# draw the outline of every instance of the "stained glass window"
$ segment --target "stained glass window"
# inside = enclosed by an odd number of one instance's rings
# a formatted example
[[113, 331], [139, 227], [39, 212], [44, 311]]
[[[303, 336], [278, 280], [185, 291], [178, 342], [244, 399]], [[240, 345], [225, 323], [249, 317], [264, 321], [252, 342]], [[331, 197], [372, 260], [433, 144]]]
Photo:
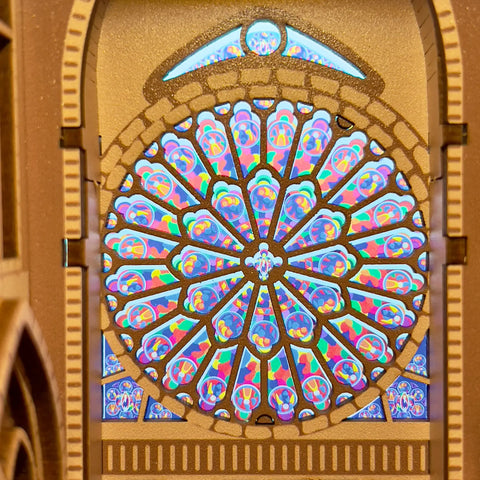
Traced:
[[[133, 165], [120, 186], [106, 216], [103, 249], [105, 299], [114, 332], [123, 340], [128, 354], [147, 378], [167, 395], [218, 419], [252, 422], [266, 414], [276, 422], [287, 422], [319, 416], [357, 397], [382, 377], [409, 341], [425, 299], [428, 265], [426, 227], [408, 177], [378, 141], [355, 127], [345, 130], [335, 126], [335, 113], [306, 104], [264, 100], [220, 105], [182, 122], [156, 140]], [[428, 376], [426, 339], [402, 376], [387, 391], [387, 403], [378, 398], [349, 418], [353, 421], [361, 419], [385, 420], [388, 405], [391, 419], [428, 418], [428, 387], [420, 378]], [[130, 378], [104, 386], [106, 419], [135, 417], [142, 390]], [[154, 398], [148, 400], [146, 419], [173, 418]], [[117, 406], [118, 397], [128, 402], [128, 412]]]
[[239, 27], [226, 33], [222, 36], [214, 40], [183, 60], [165, 75], [164, 80], [169, 80], [211, 64], [234, 58], [237, 58], [245, 55], [241, 47], [240, 40], [240, 36], [241, 28]]
[[295, 58], [301, 59], [331, 68], [361, 79], [365, 79], [365, 75], [361, 70], [339, 54], [327, 46], [297, 30], [290, 26], [286, 26], [287, 42], [286, 47], [282, 55]]
[[[209, 65], [244, 56], [249, 53], [260, 56], [269, 56], [278, 51], [282, 43], [282, 33], [278, 25], [268, 20], [257, 20], [248, 26], [233, 29], [203, 46], [177, 64], [162, 78], [165, 82]], [[367, 77], [363, 72], [340, 54], [317, 40], [287, 25], [285, 29], [285, 47], [281, 55], [317, 64], [363, 80]], [[242, 30], [245, 36], [246, 53], [242, 45]]]

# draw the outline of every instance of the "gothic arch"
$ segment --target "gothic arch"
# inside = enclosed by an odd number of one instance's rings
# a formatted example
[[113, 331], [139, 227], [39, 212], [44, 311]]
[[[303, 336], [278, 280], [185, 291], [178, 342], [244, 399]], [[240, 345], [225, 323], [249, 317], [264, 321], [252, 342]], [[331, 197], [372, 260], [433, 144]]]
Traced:
[[[173, 125], [187, 116], [182, 105], [171, 106], [166, 99], [156, 99], [156, 104], [145, 111], [128, 125], [120, 135], [120, 144], [113, 145], [105, 154], [100, 168], [108, 169], [111, 173], [103, 178], [97, 166], [96, 139], [97, 125], [95, 115], [95, 72], [94, 55], [100, 32], [103, 12], [109, 2], [77, 1], [73, 7], [66, 39], [63, 69], [63, 133], [65, 162], [65, 237], [70, 239], [73, 253], [76, 244], [84, 246], [84, 256], [77, 257], [72, 253], [66, 272], [66, 285], [78, 285], [82, 277], [80, 266], [94, 265], [90, 242], [82, 240], [87, 238], [88, 227], [84, 215], [86, 198], [93, 192], [95, 183], [108, 186], [117, 185], [123, 177], [125, 171], [121, 164], [128, 165], [167, 124]], [[430, 117], [431, 147], [440, 147], [443, 142], [440, 123], [461, 123], [463, 119], [462, 104], [461, 56], [453, 13], [449, 2], [433, 1], [430, 7], [422, 2], [413, 2], [424, 44], [427, 69]], [[84, 313], [78, 303], [78, 291], [67, 290], [67, 339], [81, 336], [81, 332], [69, 332], [68, 327], [74, 325]], [[456, 178], [461, 169], [461, 148], [449, 147], [446, 151], [448, 168], [447, 180]], [[461, 210], [450, 206], [447, 215], [447, 235], [462, 235]], [[208, 88], [196, 95], [199, 109], [205, 108], [219, 102], [220, 96], [212, 103], [211, 94], [219, 95], [218, 90]], [[349, 106], [350, 115], [357, 115], [358, 120], [369, 116], [366, 105], [359, 109], [357, 97]], [[434, 178], [439, 174], [440, 148], [432, 148], [432, 174]], [[299, 100], [302, 94], [292, 83], [291, 79], [286, 79], [282, 87], [289, 90], [292, 100]], [[445, 71], [437, 70], [433, 60], [439, 52], [448, 60], [444, 64]], [[68, 361], [72, 367], [93, 368], [84, 361], [73, 359]], [[450, 277], [457, 284], [461, 282], [460, 269], [450, 269]], [[398, 362], [406, 364], [413, 353], [410, 348]], [[100, 212], [105, 211], [108, 194], [100, 198]], [[95, 232], [95, 209], [90, 209], [89, 219]], [[416, 151], [419, 157], [426, 155], [425, 146], [420, 143]], [[405, 141], [417, 134], [406, 126]], [[388, 115], [388, 106], [380, 103], [381, 115]], [[73, 411], [83, 411], [82, 402], [77, 400]], [[82, 176], [90, 181], [84, 191], [81, 181]], [[454, 457], [457, 452], [452, 442], [449, 452]], [[233, 80], [218, 76], [218, 81], [229, 83]], [[454, 193], [447, 188], [447, 195], [461, 195], [461, 190]], [[263, 80], [256, 87], [266, 89]], [[77, 436], [78, 432], [69, 432], [67, 427], [67, 435]], [[187, 92], [185, 102], [193, 103]], [[357, 406], [362, 406], [368, 403], [366, 398]], [[148, 391], [152, 387], [144, 382], [144, 386]], [[177, 406], [172, 405], [172, 409], [181, 413]], [[76, 459], [70, 459], [71, 465], [75, 466]], [[443, 104], [438, 101], [439, 97], [446, 99]], [[178, 99], [182, 94], [179, 90], [176, 94]], [[197, 423], [202, 424], [203, 420], [199, 418]], [[441, 97], [439, 90], [444, 89]]]
[[0, 440], [5, 448], [5, 456], [0, 462], [0, 466], [6, 479], [21, 478], [48, 478], [57, 479], [64, 478], [63, 464], [64, 445], [59, 407], [58, 392], [53, 378], [52, 367], [39, 328], [34, 319], [31, 311], [25, 303], [5, 300], [0, 306], [3, 328], [0, 341], [4, 355], [0, 370], [0, 385], [1, 389], [0, 406], [1, 417]]

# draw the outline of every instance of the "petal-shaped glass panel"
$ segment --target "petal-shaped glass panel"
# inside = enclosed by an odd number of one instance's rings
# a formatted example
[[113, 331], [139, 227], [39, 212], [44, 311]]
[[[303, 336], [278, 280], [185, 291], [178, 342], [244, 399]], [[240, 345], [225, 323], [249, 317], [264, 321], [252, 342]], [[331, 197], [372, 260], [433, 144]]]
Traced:
[[187, 335], [199, 321], [182, 315], [178, 315], [170, 320], [150, 331], [142, 337], [140, 348], [137, 350], [136, 357], [140, 363], [145, 364], [152, 362], [157, 362], [163, 359], [173, 347], [181, 341]]
[[215, 352], [203, 374], [197, 384], [197, 391], [200, 397], [199, 402], [200, 408], [206, 411], [212, 410], [218, 402], [220, 402], [225, 396], [231, 373], [237, 347], [237, 345], [229, 348], [219, 349]]
[[393, 358], [393, 351], [388, 345], [388, 337], [380, 331], [363, 322], [351, 315], [348, 314], [340, 318], [328, 321], [336, 328], [339, 333], [369, 361], [377, 361], [381, 363], [385, 363], [390, 362]]
[[165, 259], [171, 251], [178, 245], [178, 242], [161, 238], [133, 230], [129, 229], [123, 229], [117, 232], [107, 234], [104, 239], [104, 244], [117, 253], [120, 258], [129, 259]]
[[178, 138], [176, 134], [168, 133], [161, 137], [161, 144], [163, 148], [165, 158], [168, 164], [189, 184], [205, 199], [207, 189], [211, 179], [210, 175], [201, 161], [191, 142], [188, 139]]
[[260, 238], [267, 238], [271, 221], [278, 197], [280, 186], [277, 180], [275, 180], [269, 170], [259, 170], [254, 177], [248, 184], [249, 199], [256, 221]]
[[234, 114], [230, 121], [231, 134], [236, 147], [236, 152], [238, 156], [243, 176], [246, 177], [250, 171], [260, 163], [260, 119], [254, 112], [253, 114], [249, 104], [245, 102], [238, 102], [234, 107]]
[[351, 282], [358, 283], [363, 285], [402, 295], [408, 294], [412, 291], [417, 291], [423, 288], [425, 281], [422, 275], [416, 274], [410, 266], [399, 264], [387, 265], [389, 264], [378, 265], [364, 265], [355, 276], [350, 279]]
[[217, 341], [224, 342], [237, 338], [241, 335], [245, 323], [253, 288], [253, 282], [247, 282], [233, 297], [212, 319], [212, 325], [215, 330], [215, 337]]
[[135, 168], [136, 173], [140, 178], [141, 184], [144, 190], [170, 205], [178, 209], [184, 209], [199, 203], [184, 185], [183, 185], [162, 165], [158, 163], [152, 163], [143, 159], [136, 163]]
[[305, 218], [316, 205], [317, 201], [313, 183], [309, 181], [305, 181], [297, 185], [291, 185], [287, 187], [279, 218], [277, 223], [274, 237], [274, 241], [279, 242], [304, 218]]
[[340, 235], [342, 227], [345, 223], [345, 217], [342, 213], [324, 209], [320, 209], [318, 213], [307, 222], [292, 239], [287, 242], [284, 247], [287, 252], [294, 251], [298, 249], [316, 245], [337, 239]]
[[194, 312], [201, 314], [206, 314], [212, 310], [244, 276], [242, 272], [230, 274], [193, 284], [187, 289], [187, 298], [185, 299], [184, 306], [187, 311]]
[[314, 353], [312, 349], [298, 347], [291, 344], [292, 354], [297, 373], [302, 386], [302, 391], [304, 398], [315, 406], [318, 410], [323, 411], [329, 408], [331, 404], [331, 398], [332, 386], [330, 381], [324, 371]]
[[223, 124], [215, 119], [214, 115], [209, 112], [203, 112], [198, 115], [197, 121], [198, 125], [196, 133], [196, 139], [201, 149], [207, 158], [216, 174], [236, 179], [238, 178], [229, 144]]
[[268, 361], [268, 401], [270, 406], [276, 410], [278, 417], [282, 420], [287, 421], [292, 419], [294, 415], [294, 410], [298, 400], [292, 375], [285, 350], [283, 347], [278, 353]]
[[290, 102], [282, 101], [277, 106], [276, 110], [267, 118], [267, 164], [271, 165], [282, 177], [285, 171], [296, 130], [298, 122], [294, 114], [294, 107]]
[[248, 339], [257, 350], [261, 353], [268, 353], [279, 340], [280, 337], [278, 325], [275, 313], [267, 287], [262, 285], [259, 290], [252, 318], [248, 335]]
[[235, 409], [235, 415], [239, 420], [248, 421], [251, 416], [253, 411], [260, 405], [261, 399], [260, 387], [261, 383], [260, 360], [250, 353], [248, 349], [244, 348], [237, 374], [231, 398], [232, 403]]
[[340, 245], [317, 250], [303, 254], [289, 257], [288, 261], [289, 265], [318, 273], [332, 277], [344, 277], [356, 264], [356, 259], [354, 255], [350, 254], [346, 248]]
[[360, 239], [350, 241], [350, 243], [360, 254], [364, 258], [406, 258], [411, 256], [414, 252], [425, 244], [426, 237], [423, 233], [415, 231], [402, 227], [378, 234], [364, 237]]
[[252, 229], [245, 204], [245, 202], [241, 188], [235, 185], [230, 185], [225, 182], [218, 182], [214, 185], [212, 199], [212, 205], [227, 222], [244, 237], [247, 241], [251, 242], [254, 238]]
[[348, 235], [374, 230], [386, 226], [402, 222], [406, 216], [415, 206], [415, 201], [413, 197], [408, 195], [404, 196], [400, 196], [392, 193], [388, 193], [357, 211], [352, 216]]
[[337, 381], [341, 384], [346, 385], [357, 391], [364, 389], [367, 385], [367, 380], [363, 372], [363, 366], [359, 360], [351, 354], [345, 346], [324, 327], [322, 327], [320, 339], [317, 346], [332, 373]]
[[351, 136], [338, 139], [321, 168], [317, 176], [318, 181], [322, 192], [322, 197], [324, 197], [357, 165], [364, 159], [364, 150], [367, 142], [367, 138], [365, 134], [361, 132], [354, 132]]
[[276, 293], [287, 335], [293, 339], [298, 339], [304, 342], [308, 342], [313, 338], [314, 328], [317, 322], [316, 319], [289, 290], [286, 286], [282, 285], [280, 282], [276, 282], [275, 287]]
[[415, 314], [406, 308], [405, 304], [401, 301], [364, 291], [349, 287], [347, 287], [349, 294], [352, 308], [357, 311], [365, 315], [369, 318], [385, 328], [392, 329], [400, 327], [411, 327], [416, 320]]
[[213, 252], [209, 250], [197, 247], [184, 247], [181, 252], [172, 259], [172, 266], [183, 274], [186, 278], [193, 278], [215, 272], [220, 272], [227, 269], [239, 266], [240, 260], [229, 255]]
[[129, 197], [118, 197], [115, 202], [115, 209], [124, 217], [126, 222], [150, 229], [171, 234], [176, 236], [180, 236], [178, 225], [177, 216], [155, 203], [141, 195], [136, 194]]
[[332, 137], [332, 131], [330, 126], [331, 118], [330, 114], [326, 110], [315, 111], [312, 119], [308, 120], [303, 126], [295, 157], [290, 175], [291, 180], [300, 176], [310, 175], [322, 156]]
[[183, 221], [190, 239], [209, 245], [220, 247], [234, 251], [242, 251], [244, 247], [222, 224], [222, 223], [207, 210], [199, 210], [194, 213], [188, 213], [184, 216]]
[[126, 303], [123, 309], [115, 315], [115, 323], [119, 326], [125, 328], [129, 327], [135, 330], [139, 330], [143, 329], [176, 308], [178, 304], [178, 300], [181, 288], [167, 291], [147, 297], [140, 298]]
[[193, 379], [208, 352], [211, 346], [205, 326], [166, 364], [165, 375], [162, 380], [163, 386], [169, 390], [173, 390], [177, 388], [181, 385], [185, 385], [191, 382]]
[[394, 164], [392, 159], [384, 158], [377, 162], [367, 162], [332, 198], [328, 203], [346, 208], [350, 208], [381, 191], [386, 187], [390, 176], [394, 169]]
[[114, 274], [107, 277], [105, 284], [108, 290], [115, 293], [116, 292], [126, 296], [150, 290], [177, 282], [178, 280], [169, 270], [166, 266], [160, 265], [142, 266], [137, 265], [133, 266], [122, 266]]
[[345, 302], [341, 295], [341, 290], [337, 284], [300, 274], [295, 272], [287, 271], [284, 275], [293, 287], [300, 292], [317, 311], [323, 314], [340, 311], [344, 308]]

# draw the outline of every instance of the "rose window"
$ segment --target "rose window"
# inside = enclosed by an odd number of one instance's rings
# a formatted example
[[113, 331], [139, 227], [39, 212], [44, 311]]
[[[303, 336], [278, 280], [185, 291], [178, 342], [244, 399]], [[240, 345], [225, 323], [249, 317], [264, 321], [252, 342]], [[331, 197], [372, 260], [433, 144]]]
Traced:
[[426, 228], [408, 179], [380, 143], [352, 125], [345, 128], [333, 112], [287, 101], [242, 102], [223, 104], [185, 120], [159, 138], [136, 161], [114, 195], [107, 217], [103, 240], [104, 286], [111, 324], [134, 362], [162, 392], [202, 412], [229, 421], [254, 422], [263, 416], [276, 423], [307, 419], [328, 413], [368, 389], [390, 368], [412, 333], [425, 298], [427, 261]]

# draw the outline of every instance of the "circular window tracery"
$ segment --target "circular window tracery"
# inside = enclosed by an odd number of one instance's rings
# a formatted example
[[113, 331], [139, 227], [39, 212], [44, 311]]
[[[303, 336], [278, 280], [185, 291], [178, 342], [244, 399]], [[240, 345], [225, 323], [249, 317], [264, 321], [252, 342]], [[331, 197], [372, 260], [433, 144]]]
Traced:
[[358, 129], [332, 130], [332, 113], [301, 104], [296, 111], [289, 101], [280, 101], [265, 121], [243, 100], [228, 108], [224, 105], [182, 123], [184, 130], [166, 133], [139, 158], [118, 191], [107, 216], [104, 259], [105, 285], [112, 323], [128, 340], [127, 350], [153, 381], [157, 378], [165, 392], [217, 418], [251, 422], [263, 414], [284, 421], [304, 420], [323, 414], [353, 398], [375, 382], [394, 361], [416, 321], [416, 311], [421, 309], [425, 293], [426, 243], [423, 220], [407, 180], [377, 141]]

